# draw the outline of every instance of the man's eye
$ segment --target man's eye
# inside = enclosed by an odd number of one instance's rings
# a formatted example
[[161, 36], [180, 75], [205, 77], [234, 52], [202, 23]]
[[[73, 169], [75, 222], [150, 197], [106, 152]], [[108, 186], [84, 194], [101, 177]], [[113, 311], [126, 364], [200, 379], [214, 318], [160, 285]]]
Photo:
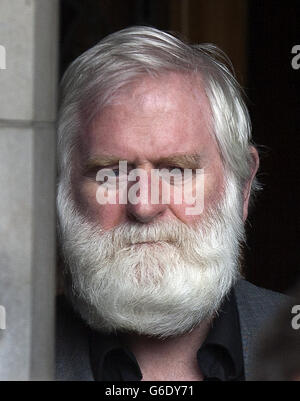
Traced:
[[120, 169], [119, 168], [115, 168], [111, 170], [114, 172], [115, 176], [119, 176], [120, 174]]
[[184, 168], [183, 168], [176, 166], [169, 166], [161, 168], [162, 173], [166, 168], [167, 172], [175, 175], [183, 175], [184, 173]]
[[179, 173], [183, 173], [184, 172], [184, 168], [183, 168], [176, 166], [162, 166], [160, 167], [159, 168], [160, 172], [168, 171], [169, 172], [173, 172], [175, 174]]
[[108, 175], [113, 177], [114, 176], [118, 177], [119, 176], [124, 174], [124, 171], [123, 174], [122, 173], [122, 169], [121, 171], [118, 167], [114, 168], [107, 167], [103, 168], [97, 169], [96, 174], [102, 171], [103, 172], [105, 172], [105, 174], [109, 174]]
[[117, 177], [127, 177], [129, 171], [130, 173], [131, 169], [129, 167], [128, 171], [124, 169], [117, 168], [113, 168], [112, 171], [115, 175]]
[[171, 171], [176, 174], [178, 173], [182, 173], [184, 172], [184, 168], [183, 168], [176, 166], [171, 166], [167, 168], [170, 170], [168, 171]]

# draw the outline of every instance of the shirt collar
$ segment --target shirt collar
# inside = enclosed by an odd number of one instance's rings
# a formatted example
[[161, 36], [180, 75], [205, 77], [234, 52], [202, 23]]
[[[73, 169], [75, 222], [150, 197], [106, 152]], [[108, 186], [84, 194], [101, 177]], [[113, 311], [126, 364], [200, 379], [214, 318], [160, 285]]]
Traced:
[[137, 361], [134, 355], [127, 347], [123, 345], [117, 333], [115, 334], [105, 335], [92, 330], [90, 333], [90, 337], [89, 341], [90, 345], [90, 356], [93, 373], [96, 381], [136, 381], [142, 379], [142, 375]]
[[208, 335], [197, 354], [198, 363], [203, 374], [209, 380], [216, 380], [229, 381], [242, 380], [244, 375], [243, 369], [244, 367], [243, 354], [239, 318], [234, 292], [232, 291], [225, 299], [217, 315], [213, 321]]
[[[222, 380], [226, 381], [243, 380], [243, 355], [239, 319], [234, 292], [232, 290], [223, 303], [217, 315], [214, 319], [208, 335], [206, 339], [198, 351], [197, 356], [199, 366], [206, 380]], [[92, 368], [94, 376], [96, 381], [137, 381], [142, 379], [142, 374], [137, 361], [133, 353], [126, 347], [122, 343], [118, 334], [105, 335], [91, 330], [90, 335], [90, 356]]]

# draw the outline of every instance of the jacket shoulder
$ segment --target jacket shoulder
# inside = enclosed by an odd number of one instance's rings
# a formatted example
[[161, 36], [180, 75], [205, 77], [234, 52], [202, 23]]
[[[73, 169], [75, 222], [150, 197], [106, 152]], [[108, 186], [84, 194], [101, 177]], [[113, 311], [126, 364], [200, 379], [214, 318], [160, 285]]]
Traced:
[[252, 373], [250, 368], [253, 366], [256, 355], [256, 345], [260, 337], [262, 331], [288, 303], [290, 299], [289, 297], [283, 294], [259, 287], [243, 279], [239, 280], [234, 289], [239, 315], [243, 350], [245, 373], [246, 380], [248, 380]]
[[273, 319], [279, 311], [287, 305], [290, 299], [289, 297], [283, 294], [259, 287], [243, 279], [238, 281], [234, 289], [239, 313], [241, 328], [242, 332], [254, 334], [258, 332], [261, 326], [263, 326]]
[[282, 306], [289, 300], [289, 297], [281, 293], [259, 287], [249, 282], [244, 279], [240, 279], [237, 283], [234, 289], [236, 296], [238, 304], [245, 304], [253, 311], [257, 310], [257, 307], [260, 306], [261, 310], [272, 310]]

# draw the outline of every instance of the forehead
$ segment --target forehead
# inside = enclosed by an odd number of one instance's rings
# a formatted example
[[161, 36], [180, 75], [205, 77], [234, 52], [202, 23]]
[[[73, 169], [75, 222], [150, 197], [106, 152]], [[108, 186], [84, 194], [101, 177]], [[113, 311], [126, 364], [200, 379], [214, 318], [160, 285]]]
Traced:
[[82, 141], [85, 150], [89, 157], [97, 155], [116, 155], [125, 159], [137, 158], [146, 159], [153, 157], [166, 157], [170, 154], [181, 153], [190, 153], [201, 152], [203, 148], [216, 150], [216, 144], [211, 133], [211, 113], [209, 103], [202, 83], [200, 78], [187, 77], [179, 74], [171, 73], [158, 78], [146, 77], [133, 84], [128, 85], [121, 90], [110, 105], [103, 108], [92, 122], [84, 134]]

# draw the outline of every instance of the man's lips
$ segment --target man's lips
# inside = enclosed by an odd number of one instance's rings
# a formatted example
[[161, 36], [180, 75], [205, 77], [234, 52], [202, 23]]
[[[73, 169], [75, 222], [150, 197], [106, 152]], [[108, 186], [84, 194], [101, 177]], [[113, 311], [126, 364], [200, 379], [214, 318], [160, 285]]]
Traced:
[[156, 241], [144, 241], [131, 243], [130, 245], [152, 245], [159, 244], [163, 243], [163, 244], [167, 243], [171, 244], [171, 241], [158, 240]]
[[136, 245], [151, 244], [156, 244], [160, 242], [164, 242], [162, 241], [142, 241], [144, 242], [139, 242], [131, 243], [131, 245]]

